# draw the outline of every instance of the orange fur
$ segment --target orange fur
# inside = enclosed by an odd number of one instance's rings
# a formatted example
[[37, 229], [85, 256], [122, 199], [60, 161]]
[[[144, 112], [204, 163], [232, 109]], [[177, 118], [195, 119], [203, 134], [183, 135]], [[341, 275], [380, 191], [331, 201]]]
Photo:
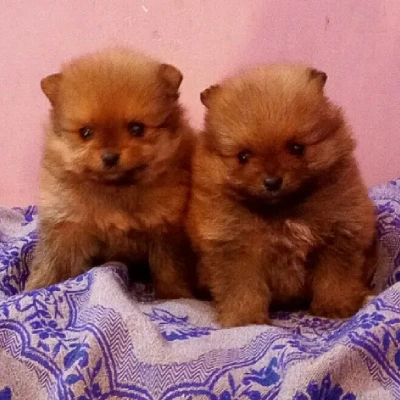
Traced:
[[[157, 296], [168, 298], [190, 296], [188, 261], [190, 254], [182, 221], [187, 205], [190, 182], [190, 162], [192, 143], [192, 133], [178, 100], [182, 75], [175, 67], [161, 63], [124, 49], [116, 49], [82, 57], [65, 66], [60, 73], [42, 79], [42, 89], [52, 104], [51, 117], [46, 139], [41, 175], [39, 241], [34, 257], [32, 271], [25, 289], [30, 290], [56, 283], [79, 274], [93, 265], [93, 260], [107, 261], [112, 260], [133, 263], [149, 259]], [[104, 153], [120, 155], [116, 165], [106, 166]], [[85, 140], [84, 132], [90, 132]]]
[[[294, 308], [310, 306], [313, 314], [329, 317], [348, 317], [357, 311], [370, 291], [369, 286], [375, 265], [373, 254], [375, 221], [373, 204], [369, 199], [353, 154], [355, 143], [339, 108], [332, 104], [324, 95], [325, 74], [307, 66], [288, 64], [261, 67], [244, 72], [208, 89], [202, 93], [201, 100], [207, 108], [204, 131], [198, 141], [193, 162], [193, 187], [187, 221], [190, 236], [200, 259], [198, 269], [199, 284], [209, 290], [215, 302], [219, 321], [224, 327], [268, 323], [268, 309], [287, 307]], [[282, 178], [277, 188], [270, 184]]]

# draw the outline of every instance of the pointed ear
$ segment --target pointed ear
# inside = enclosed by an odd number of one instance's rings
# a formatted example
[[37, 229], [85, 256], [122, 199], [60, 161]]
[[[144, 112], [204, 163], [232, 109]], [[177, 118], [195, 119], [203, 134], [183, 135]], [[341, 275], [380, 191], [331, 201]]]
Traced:
[[200, 97], [202, 104], [207, 108], [209, 108], [210, 102], [210, 101], [220, 90], [220, 86], [218, 85], [213, 85], [201, 92]]
[[55, 103], [61, 79], [62, 78], [61, 73], [55, 73], [57, 74], [53, 74], [46, 77], [41, 80], [41, 88], [44, 93], [47, 97], [52, 105]]
[[324, 87], [327, 80], [327, 75], [325, 72], [312, 68], [310, 70], [310, 78], [311, 80], [315, 80], [319, 83], [321, 90]]
[[183, 76], [179, 69], [169, 64], [161, 64], [158, 71], [158, 75], [165, 85], [169, 94], [178, 98], [180, 93], [178, 91], [180, 86], [183, 79]]

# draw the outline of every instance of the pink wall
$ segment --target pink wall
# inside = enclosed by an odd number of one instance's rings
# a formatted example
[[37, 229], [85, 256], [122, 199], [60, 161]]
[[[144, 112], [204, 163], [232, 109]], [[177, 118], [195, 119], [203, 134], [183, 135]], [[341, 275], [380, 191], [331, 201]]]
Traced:
[[398, 0], [268, 0], [121, 0], [115, 1], [77, 0], [61, 1], [41, 0], [3, 1], [0, 19], [0, 117], [2, 122], [0, 142], [0, 204], [23, 205], [36, 202], [38, 190], [37, 178], [39, 166], [42, 136], [42, 123], [47, 113], [48, 103], [38, 87], [42, 77], [57, 70], [61, 62], [79, 54], [115, 44], [127, 44], [179, 66], [185, 75], [181, 97], [188, 107], [193, 121], [198, 127], [201, 123], [203, 110], [199, 100], [199, 91], [240, 66], [286, 59], [310, 62], [329, 74], [327, 89], [332, 98], [344, 106], [359, 141], [358, 155], [364, 175], [370, 185], [400, 175], [400, 6]]

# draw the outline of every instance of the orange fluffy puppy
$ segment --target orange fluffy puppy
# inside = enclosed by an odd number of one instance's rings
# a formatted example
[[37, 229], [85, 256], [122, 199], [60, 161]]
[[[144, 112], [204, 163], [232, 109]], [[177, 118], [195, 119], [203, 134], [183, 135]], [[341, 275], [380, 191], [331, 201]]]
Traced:
[[84, 56], [65, 66], [61, 72], [44, 78], [40, 84], [52, 107], [49, 127], [46, 137], [41, 174], [41, 186], [39, 212], [39, 238], [26, 291], [56, 283], [79, 274], [92, 266], [94, 261], [116, 260], [129, 263], [149, 261], [157, 295], [164, 298], [191, 297], [187, 267], [188, 245], [182, 222], [189, 194], [192, 132], [186, 121], [183, 110], [178, 100], [182, 75], [179, 70], [169, 64], [163, 64], [131, 51], [118, 49]]
[[208, 289], [214, 299], [219, 321], [223, 327], [268, 323], [268, 312], [270, 308], [310, 306], [312, 314], [328, 317], [349, 317], [359, 309], [370, 292], [369, 286], [374, 270], [374, 208], [361, 177], [354, 155], [355, 142], [339, 108], [330, 102], [324, 94], [326, 74], [307, 66], [290, 64], [266, 66], [244, 72], [204, 91], [201, 95], [202, 102], [206, 107], [205, 129], [200, 138], [195, 153], [193, 167], [193, 190], [187, 223], [194, 246], [199, 256], [198, 276], [200, 285]]

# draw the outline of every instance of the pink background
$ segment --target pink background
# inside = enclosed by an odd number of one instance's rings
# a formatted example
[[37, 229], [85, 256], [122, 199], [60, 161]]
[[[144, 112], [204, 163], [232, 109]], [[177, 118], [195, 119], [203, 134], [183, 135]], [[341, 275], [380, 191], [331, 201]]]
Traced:
[[78, 0], [59, 1], [45, 0], [31, 0], [19, 1], [3, 0], [0, 27], [0, 116], [2, 123], [0, 136], [0, 205], [25, 205], [36, 202], [38, 191], [37, 179], [42, 145], [42, 124], [47, 114], [49, 106], [39, 87], [40, 78], [57, 71], [61, 62], [86, 52], [117, 44], [130, 45], [180, 67], [185, 76], [182, 88], [182, 100], [188, 107], [190, 116], [195, 126], [201, 126], [203, 110], [199, 100], [200, 91], [239, 67], [264, 62], [283, 60], [306, 61], [327, 72], [328, 76], [327, 89], [332, 98], [344, 107], [356, 134], [359, 144], [357, 154], [367, 183], [371, 185], [400, 175], [400, 6], [398, 0], [194, 0], [118, 0], [114, 1]]

